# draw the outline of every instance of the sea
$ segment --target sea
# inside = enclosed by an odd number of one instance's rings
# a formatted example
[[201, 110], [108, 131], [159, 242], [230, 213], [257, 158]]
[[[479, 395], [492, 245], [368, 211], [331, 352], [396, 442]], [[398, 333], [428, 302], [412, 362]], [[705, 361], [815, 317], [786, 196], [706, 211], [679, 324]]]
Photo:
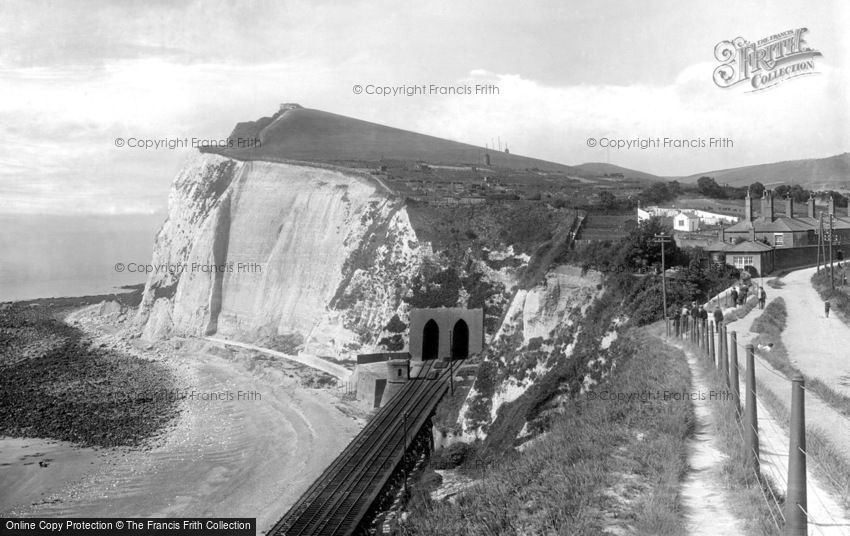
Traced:
[[0, 215], [0, 302], [56, 297], [71, 297], [116, 292], [123, 286], [145, 283], [146, 274], [117, 270], [115, 264], [150, 263], [155, 235], [165, 220], [165, 214], [101, 215]]

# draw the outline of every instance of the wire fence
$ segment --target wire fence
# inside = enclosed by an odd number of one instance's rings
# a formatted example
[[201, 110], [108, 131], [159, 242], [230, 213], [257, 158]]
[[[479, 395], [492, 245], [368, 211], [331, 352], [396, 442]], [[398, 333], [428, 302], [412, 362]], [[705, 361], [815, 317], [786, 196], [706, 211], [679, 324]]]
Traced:
[[[801, 374], [791, 378], [773, 368], [761, 355], [756, 362], [756, 350], [752, 344], [741, 344], [734, 334], [731, 338], [725, 328], [718, 328], [711, 320], [688, 315], [674, 319], [673, 333], [714, 364], [733, 393], [740, 421], [736, 429], [745, 447], [753, 444], [748, 472], [754, 479], [753, 484], [759, 488], [777, 531], [796, 529], [824, 535], [824, 528], [835, 527], [850, 530], [850, 523], [837, 520], [829, 505], [833, 501], [825, 499], [817, 486], [808, 486], [806, 468], [808, 462], [828, 478], [830, 485], [843, 494], [847, 493], [847, 485], [842, 485], [805, 450], [804, 395], [807, 391]], [[762, 414], [769, 405], [758, 394], [755, 381], [756, 371], [764, 370], [782, 380], [792, 392], [789, 451], [787, 455], [758, 449], [759, 425], [763, 426], [765, 432], [779, 438], [785, 437], [786, 432], [771, 418], [757, 419], [758, 411], [754, 408], [745, 408], [743, 402], [762, 406]], [[772, 467], [771, 475], [786, 493], [784, 505], [770, 485], [766, 485], [761, 474], [761, 458]], [[815, 518], [808, 507], [808, 494], [819, 504], [819, 518]], [[739, 385], [731, 384], [740, 378], [746, 378], [744, 393]], [[720, 303], [729, 290], [713, 298], [713, 303]], [[842, 417], [850, 423], [846, 415], [835, 412]], [[782, 467], [787, 465], [787, 473], [783, 474]], [[744, 359], [739, 362], [738, 355], [743, 355]], [[744, 432], [751, 435], [748, 442]]]

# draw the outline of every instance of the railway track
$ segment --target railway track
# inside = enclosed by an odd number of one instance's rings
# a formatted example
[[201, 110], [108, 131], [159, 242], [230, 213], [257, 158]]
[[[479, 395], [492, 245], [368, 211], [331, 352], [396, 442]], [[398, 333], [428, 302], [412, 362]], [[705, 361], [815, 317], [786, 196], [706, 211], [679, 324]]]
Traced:
[[448, 369], [437, 371], [437, 379], [427, 379], [431, 371], [430, 363], [426, 363], [418, 377], [410, 380], [370, 421], [364, 428], [299, 499], [281, 520], [267, 534], [277, 536], [348, 536], [354, 532], [401, 460], [404, 448], [424, 425], [448, 387]]

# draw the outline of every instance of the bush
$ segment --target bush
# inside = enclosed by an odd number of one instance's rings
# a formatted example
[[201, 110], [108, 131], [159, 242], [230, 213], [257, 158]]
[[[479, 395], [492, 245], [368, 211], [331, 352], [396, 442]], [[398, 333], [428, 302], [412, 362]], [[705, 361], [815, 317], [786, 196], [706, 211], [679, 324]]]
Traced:
[[395, 334], [389, 337], [385, 337], [380, 340], [378, 344], [388, 351], [401, 351], [404, 347], [404, 342], [403, 338], [401, 334]]
[[391, 333], [403, 333], [407, 329], [407, 325], [401, 320], [396, 313], [390, 320], [384, 328]]

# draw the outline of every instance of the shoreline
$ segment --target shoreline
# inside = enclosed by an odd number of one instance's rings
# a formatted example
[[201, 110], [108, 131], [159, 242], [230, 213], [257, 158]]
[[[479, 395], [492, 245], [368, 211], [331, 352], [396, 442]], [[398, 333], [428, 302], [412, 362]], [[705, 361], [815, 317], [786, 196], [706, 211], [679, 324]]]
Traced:
[[98, 294], [87, 294], [79, 296], [72, 296], [46, 297], [10, 300], [0, 300], [0, 306], [42, 306], [63, 309], [61, 308], [78, 307], [98, 303], [108, 300], [116, 300], [123, 304], [136, 306], [140, 301], [146, 283], [139, 283], [137, 284], [117, 286], [118, 291]]
[[[103, 305], [92, 297], [16, 301], [16, 307], [27, 308], [34, 302], [90, 338], [92, 347], [125, 352], [165, 367], [176, 379], [176, 387], [203, 392], [257, 392], [255, 399], [177, 399], [178, 414], [151, 438], [133, 447], [84, 447], [70, 442], [42, 439], [0, 437], [0, 478], [12, 484], [0, 496], [0, 512], [8, 516], [194, 516], [257, 516], [259, 533], [266, 531], [289, 507], [365, 424], [365, 415], [333, 390], [307, 388], [302, 383], [312, 373], [297, 365], [242, 349], [222, 349], [200, 339], [172, 339], [149, 344], [131, 336], [130, 320], [117, 322], [122, 313], [127, 320], [131, 315]], [[111, 300], [114, 294], [96, 298]]]

